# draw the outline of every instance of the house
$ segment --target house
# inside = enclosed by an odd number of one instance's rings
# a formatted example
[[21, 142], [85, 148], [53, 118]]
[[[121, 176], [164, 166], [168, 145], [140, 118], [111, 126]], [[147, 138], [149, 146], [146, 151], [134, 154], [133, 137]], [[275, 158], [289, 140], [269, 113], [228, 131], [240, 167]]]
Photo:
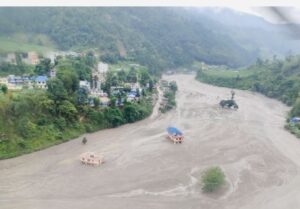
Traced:
[[126, 86], [128, 88], [129, 87], [131, 91], [137, 92], [137, 91], [141, 92], [142, 90], [142, 88], [141, 88], [139, 83], [138, 82], [136, 83], [125, 83], [124, 86]]
[[16, 64], [16, 57], [15, 53], [11, 53], [7, 54], [5, 61], [8, 62], [12, 64]]
[[7, 87], [9, 88], [7, 89], [15, 90], [19, 90], [23, 88], [24, 82], [25, 84], [28, 80], [28, 77], [24, 77], [12, 75], [9, 75], [6, 79], [6, 81], [4, 80], [5, 78], [3, 78], [2, 82], [6, 82]]
[[116, 96], [124, 91], [124, 87], [120, 86], [112, 86], [110, 89], [111, 95]]
[[32, 80], [34, 85], [34, 87], [42, 89], [46, 89], [47, 87], [47, 83], [48, 77], [46, 76], [36, 76], [38, 77], [34, 77]]
[[37, 65], [39, 62], [39, 58], [37, 53], [33, 51], [27, 53], [27, 58], [23, 60], [25, 63], [32, 65]]
[[101, 83], [105, 82], [106, 78], [106, 75], [108, 71], [108, 64], [100, 62], [99, 62], [97, 66], [97, 68], [92, 71], [92, 87], [91, 85], [92, 91], [97, 91], [101, 90]]
[[127, 101], [130, 102], [137, 100], [136, 99], [136, 94], [131, 92], [127, 94]]
[[104, 107], [106, 107], [110, 105], [110, 99], [106, 96], [102, 96], [104, 97], [100, 97], [100, 105]]
[[13, 84], [17, 86], [22, 86], [24, 83], [24, 78], [20, 76], [10, 75], [9, 74], [7, 81], [8, 79], [8, 83]]
[[79, 82], [79, 86], [80, 88], [84, 88], [88, 90], [89, 92], [90, 90], [90, 82], [89, 82], [86, 80], [82, 80], [80, 81]]
[[0, 77], [0, 85], [4, 85], [8, 86], [8, 78], [6, 77]]
[[56, 69], [54, 68], [50, 70], [49, 74], [50, 78], [55, 78], [56, 76]]
[[98, 65], [97, 71], [102, 74], [106, 74], [108, 71], [108, 64], [101, 62], [99, 62]]
[[300, 123], [300, 117], [295, 117], [291, 118], [290, 122], [293, 123]]

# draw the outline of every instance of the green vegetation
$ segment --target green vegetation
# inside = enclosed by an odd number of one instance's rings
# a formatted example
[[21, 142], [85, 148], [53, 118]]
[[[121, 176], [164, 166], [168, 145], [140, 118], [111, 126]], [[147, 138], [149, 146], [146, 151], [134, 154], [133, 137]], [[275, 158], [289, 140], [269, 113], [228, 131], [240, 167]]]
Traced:
[[7, 94], [8, 90], [8, 87], [4, 84], [0, 84], [0, 92], [4, 93], [2, 94]]
[[[275, 56], [273, 60], [260, 60], [259, 58], [255, 64], [245, 69], [235, 72], [228, 70], [222, 70], [219, 74], [217, 69], [211, 70], [199, 69], [197, 75], [197, 79], [204, 82], [225, 87], [256, 91], [269, 97], [278, 99], [287, 104], [294, 106], [288, 117], [300, 117], [299, 110], [300, 102], [298, 102], [300, 97], [300, 73], [299, 69], [300, 65], [300, 56], [289, 56], [282, 60], [278, 60]], [[286, 127], [292, 130], [293, 133], [298, 133], [299, 130], [297, 125], [289, 124]]]
[[10, 34], [7, 36], [0, 36], [0, 54], [3, 54], [12, 52], [16, 52], [21, 51], [19, 52], [35, 51], [39, 53], [40, 53], [52, 50], [55, 48], [47, 36], [43, 35], [29, 34], [28, 35], [22, 34], [16, 34], [12, 33], [14, 34]]
[[29, 65], [22, 62], [20, 57], [21, 55], [21, 53], [16, 53], [16, 64], [9, 63], [5, 62], [0, 63], [0, 76], [7, 76], [12, 74], [17, 75], [21, 75], [25, 74], [32, 75], [34, 74], [34, 67], [33, 65]]
[[[258, 54], [257, 49], [246, 49], [232, 38], [230, 33], [224, 28], [220, 29], [220, 25], [214, 21], [202, 15], [198, 12], [175, 8], [104, 8], [0, 8], [0, 33], [5, 37], [10, 37], [17, 33], [42, 35], [50, 39], [62, 50], [77, 50], [79, 51], [90, 48], [97, 49], [103, 61], [113, 64], [121, 60], [130, 61], [134, 61], [148, 67], [151, 73], [157, 73], [166, 67], [170, 67], [189, 66], [194, 60], [203, 61], [212, 64], [225, 64], [231, 66], [238, 66], [247, 64], [255, 59]], [[31, 44], [18, 47], [12, 43], [6, 38], [1, 43], [8, 45], [2, 49], [22, 49], [40, 51], [32, 46], [48, 46], [47, 42], [40, 38], [35, 38], [31, 41], [25, 42]], [[32, 42], [37, 39], [41, 41]]]
[[[94, 105], [91, 105], [88, 95], [85, 89], [79, 87], [79, 79], [91, 80], [91, 68], [95, 66], [96, 60], [92, 53], [88, 53], [82, 57], [73, 57], [61, 58], [56, 61], [57, 77], [48, 80], [48, 90], [29, 89], [25, 89], [21, 91], [9, 91], [4, 87], [0, 86], [0, 159], [12, 157], [37, 150], [64, 142], [86, 132], [90, 132], [106, 128], [116, 127], [126, 123], [131, 123], [144, 118], [151, 114], [152, 110], [152, 96], [151, 89], [142, 91], [139, 100], [130, 102], [124, 101], [122, 106], [118, 105], [119, 100], [125, 95], [117, 94], [115, 95], [111, 94], [111, 99], [116, 98], [115, 102], [112, 102], [111, 106], [105, 107], [99, 106], [100, 101], [96, 99], [91, 100]], [[152, 77], [146, 71], [137, 69], [132, 69], [126, 73], [124, 77], [126, 81], [134, 79], [141, 82], [143, 86], [152, 81]], [[39, 63], [33, 71], [37, 74], [47, 73], [52, 67], [46, 58]], [[116, 72], [112, 74], [117, 82], [125, 82]], [[108, 79], [106, 83], [107, 87], [112, 85], [112, 80]]]
[[213, 192], [220, 188], [225, 182], [225, 176], [222, 170], [218, 167], [211, 167], [205, 171], [203, 176], [202, 177], [202, 183], [203, 185], [202, 190], [205, 192]]
[[161, 108], [160, 106], [160, 110], [163, 114], [164, 113], [172, 109], [176, 106], [176, 99], [175, 101], [176, 92], [178, 89], [177, 85], [175, 81], [172, 81], [168, 83], [167, 81], [164, 81], [162, 82], [164, 94], [163, 104]]

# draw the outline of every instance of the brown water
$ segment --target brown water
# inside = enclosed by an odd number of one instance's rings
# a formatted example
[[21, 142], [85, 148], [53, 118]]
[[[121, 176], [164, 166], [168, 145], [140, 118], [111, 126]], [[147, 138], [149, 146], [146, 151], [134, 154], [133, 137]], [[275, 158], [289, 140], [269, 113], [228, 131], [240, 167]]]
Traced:
[[[164, 78], [177, 81], [179, 88], [177, 95], [177, 108], [166, 114], [161, 115], [155, 110], [154, 115], [143, 121], [113, 129], [106, 130], [86, 135], [89, 142], [85, 145], [81, 145], [82, 137], [48, 149], [12, 159], [0, 161], [0, 209], [12, 208], [21, 209], [75, 209], [90, 208], [113, 209], [121, 208], [136, 209], [197, 209], [296, 209], [300, 209], [300, 178], [299, 174], [300, 160], [300, 141], [283, 129], [286, 113], [289, 108], [279, 102], [254, 93], [236, 90], [236, 100], [240, 107], [238, 111], [221, 109], [218, 105], [220, 99], [230, 98], [230, 89], [216, 87], [196, 82], [192, 75], [172, 75]], [[226, 185], [219, 191], [212, 195], [203, 194], [199, 180], [204, 169], [216, 165], [220, 166], [226, 174]], [[80, 154], [87, 151], [104, 154], [106, 163], [98, 167], [92, 167], [81, 165], [78, 158]], [[183, 130], [186, 139], [184, 143], [175, 145], [166, 139], [166, 128], [171, 125]]]

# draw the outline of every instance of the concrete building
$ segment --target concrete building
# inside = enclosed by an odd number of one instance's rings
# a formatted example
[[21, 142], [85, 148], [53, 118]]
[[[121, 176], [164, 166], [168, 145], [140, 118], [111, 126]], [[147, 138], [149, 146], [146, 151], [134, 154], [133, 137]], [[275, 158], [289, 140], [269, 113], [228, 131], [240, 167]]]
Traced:
[[48, 77], [46, 76], [36, 76], [38, 77], [34, 77], [32, 80], [33, 84], [33, 87], [42, 89], [46, 89], [47, 87], [47, 83]]
[[27, 53], [27, 58], [23, 59], [23, 61], [27, 64], [33, 65], [37, 65], [39, 62], [39, 57], [37, 53], [33, 51]]
[[6, 59], [3, 61], [8, 62], [12, 64], [16, 64], [16, 57], [15, 53], [9, 53], [8, 55], [7, 53]]
[[89, 87], [91, 86], [90, 82], [86, 81], [87, 80], [82, 80], [80, 81], [79, 82], [79, 87], [82, 88], [86, 88], [89, 92], [91, 88]]
[[56, 76], [56, 69], [54, 68], [52, 69], [51, 69], [49, 74], [50, 78], [55, 78]]
[[101, 83], [105, 82], [107, 71], [108, 73], [108, 64], [100, 62], [99, 62], [96, 69], [93, 70], [92, 75], [92, 83], [91, 87], [92, 91], [101, 91]]

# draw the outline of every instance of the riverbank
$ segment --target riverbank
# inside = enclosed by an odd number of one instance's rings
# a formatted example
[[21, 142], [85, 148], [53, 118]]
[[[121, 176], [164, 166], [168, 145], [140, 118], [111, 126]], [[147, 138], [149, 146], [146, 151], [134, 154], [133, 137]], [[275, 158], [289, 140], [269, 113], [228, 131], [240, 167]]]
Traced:
[[271, 98], [275, 98], [292, 107], [290, 112], [286, 116], [286, 123], [284, 127], [299, 138], [300, 138], [300, 124], [291, 123], [290, 120], [292, 117], [296, 117], [300, 116], [300, 96], [299, 98], [300, 84], [299, 75], [296, 74], [288, 61], [279, 69], [277, 62], [260, 66], [255, 65], [248, 68], [250, 69], [237, 70], [239, 71], [230, 70], [214, 69], [198, 70], [196, 78], [198, 81], [222, 87], [232, 88], [236, 89], [247, 90], [260, 93]]
[[[117, 127], [128, 123], [132, 123], [146, 118], [151, 115], [153, 107], [153, 96], [157, 93], [149, 94], [149, 95], [142, 98], [139, 102], [126, 104], [121, 108], [114, 108], [108, 107], [101, 110], [91, 110], [77, 122], [70, 125], [65, 124], [63, 129], [57, 129], [51, 126], [44, 125], [44, 126], [40, 128], [33, 124], [25, 123], [24, 128], [24, 138], [23, 139], [12, 134], [8, 136], [4, 134], [0, 135], [0, 159], [5, 159], [14, 157], [44, 149], [66, 142], [86, 133], [90, 133], [104, 129]], [[8, 127], [10, 124], [3, 124], [0, 131], [9, 131], [14, 127]], [[25, 133], [28, 132], [28, 137]], [[19, 128], [18, 126], [13, 129]]]

